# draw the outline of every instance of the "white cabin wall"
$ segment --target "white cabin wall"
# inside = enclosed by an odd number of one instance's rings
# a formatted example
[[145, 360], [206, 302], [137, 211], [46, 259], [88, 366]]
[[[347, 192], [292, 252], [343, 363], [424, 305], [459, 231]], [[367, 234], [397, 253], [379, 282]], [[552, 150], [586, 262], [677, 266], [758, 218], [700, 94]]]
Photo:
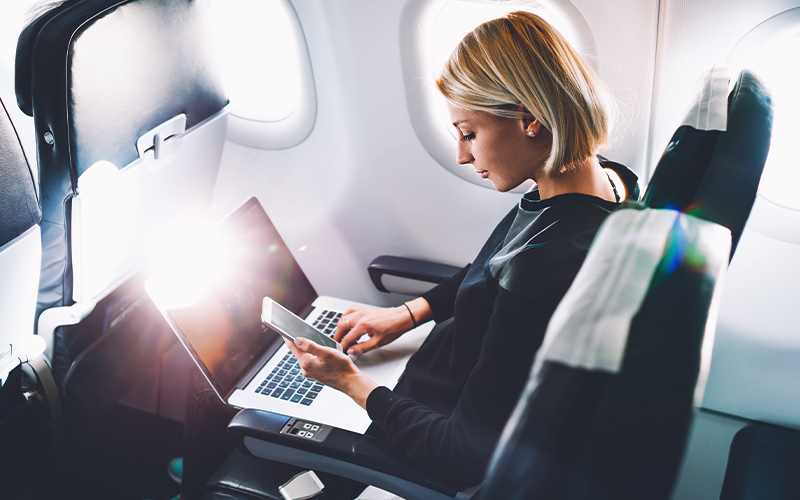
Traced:
[[219, 215], [229, 212], [252, 194], [258, 197], [319, 293], [379, 304], [396, 303], [405, 297], [378, 293], [370, 282], [365, 268], [373, 258], [385, 254], [426, 259], [460, 266], [470, 262], [495, 225], [518, 202], [519, 194], [503, 194], [463, 181], [444, 169], [423, 149], [412, 128], [405, 101], [399, 47], [399, 23], [403, 0], [338, 0], [334, 3], [321, 0], [297, 0], [293, 3], [305, 32], [316, 84], [318, 106], [316, 122], [310, 136], [298, 146], [283, 150], [256, 150], [227, 142], [215, 196], [215, 209]]
[[571, 0], [573, 4], [589, 25], [597, 46], [598, 59], [597, 70], [599, 76], [611, 88], [620, 110], [612, 144], [601, 153], [611, 159], [624, 164], [639, 174], [642, 188], [646, 184], [647, 162], [647, 140], [650, 129], [650, 113], [653, 91], [659, 8], [659, 0]]

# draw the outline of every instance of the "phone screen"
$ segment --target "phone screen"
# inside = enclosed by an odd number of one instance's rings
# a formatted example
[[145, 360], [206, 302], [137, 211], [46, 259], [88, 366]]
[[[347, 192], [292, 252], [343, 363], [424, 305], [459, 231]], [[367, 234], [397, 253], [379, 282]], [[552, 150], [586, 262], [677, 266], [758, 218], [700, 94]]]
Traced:
[[262, 322], [267, 326], [273, 329], [286, 338], [294, 342], [294, 337], [302, 337], [310, 340], [320, 345], [333, 348], [342, 351], [341, 345], [313, 327], [291, 312], [284, 308], [279, 304], [268, 297], [264, 297], [262, 305]]

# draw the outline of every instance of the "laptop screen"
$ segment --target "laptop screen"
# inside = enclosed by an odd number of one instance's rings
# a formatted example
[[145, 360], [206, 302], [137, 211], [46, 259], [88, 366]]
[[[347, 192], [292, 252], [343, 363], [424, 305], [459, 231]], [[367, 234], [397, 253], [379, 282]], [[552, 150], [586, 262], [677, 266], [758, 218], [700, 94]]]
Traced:
[[262, 327], [261, 316], [262, 297], [268, 296], [296, 314], [301, 314], [317, 298], [317, 294], [261, 206], [254, 197], [221, 222], [221, 228], [237, 242], [232, 247], [227, 276], [199, 301], [186, 308], [166, 310], [167, 317], [185, 338], [222, 396], [229, 394], [241, 379], [279, 337]]

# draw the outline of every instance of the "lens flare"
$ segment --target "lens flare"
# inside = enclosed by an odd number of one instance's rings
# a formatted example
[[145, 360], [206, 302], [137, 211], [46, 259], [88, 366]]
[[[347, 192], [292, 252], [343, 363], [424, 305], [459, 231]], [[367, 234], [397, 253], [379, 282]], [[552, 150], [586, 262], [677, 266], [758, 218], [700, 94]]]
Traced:
[[210, 292], [217, 288], [229, 277], [237, 255], [237, 245], [232, 235], [226, 233], [217, 226], [207, 221], [189, 220], [162, 230], [151, 246], [151, 275], [146, 285], [147, 292], [159, 307], [172, 310], [186, 308], [196, 303]]

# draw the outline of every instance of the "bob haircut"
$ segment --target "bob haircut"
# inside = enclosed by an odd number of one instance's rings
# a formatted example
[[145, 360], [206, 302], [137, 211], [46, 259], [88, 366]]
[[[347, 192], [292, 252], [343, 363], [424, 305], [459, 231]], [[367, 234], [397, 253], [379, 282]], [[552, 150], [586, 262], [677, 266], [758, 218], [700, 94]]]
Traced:
[[616, 108], [609, 92], [593, 71], [556, 29], [539, 16], [525, 11], [518, 11], [482, 24], [464, 37], [436, 76], [435, 81], [441, 93], [456, 107], [467, 110], [487, 112], [501, 117], [520, 118], [529, 110], [552, 134], [552, 146], [544, 167], [545, 175], [555, 175], [575, 168], [582, 162], [596, 154], [600, 147], [608, 144]]

